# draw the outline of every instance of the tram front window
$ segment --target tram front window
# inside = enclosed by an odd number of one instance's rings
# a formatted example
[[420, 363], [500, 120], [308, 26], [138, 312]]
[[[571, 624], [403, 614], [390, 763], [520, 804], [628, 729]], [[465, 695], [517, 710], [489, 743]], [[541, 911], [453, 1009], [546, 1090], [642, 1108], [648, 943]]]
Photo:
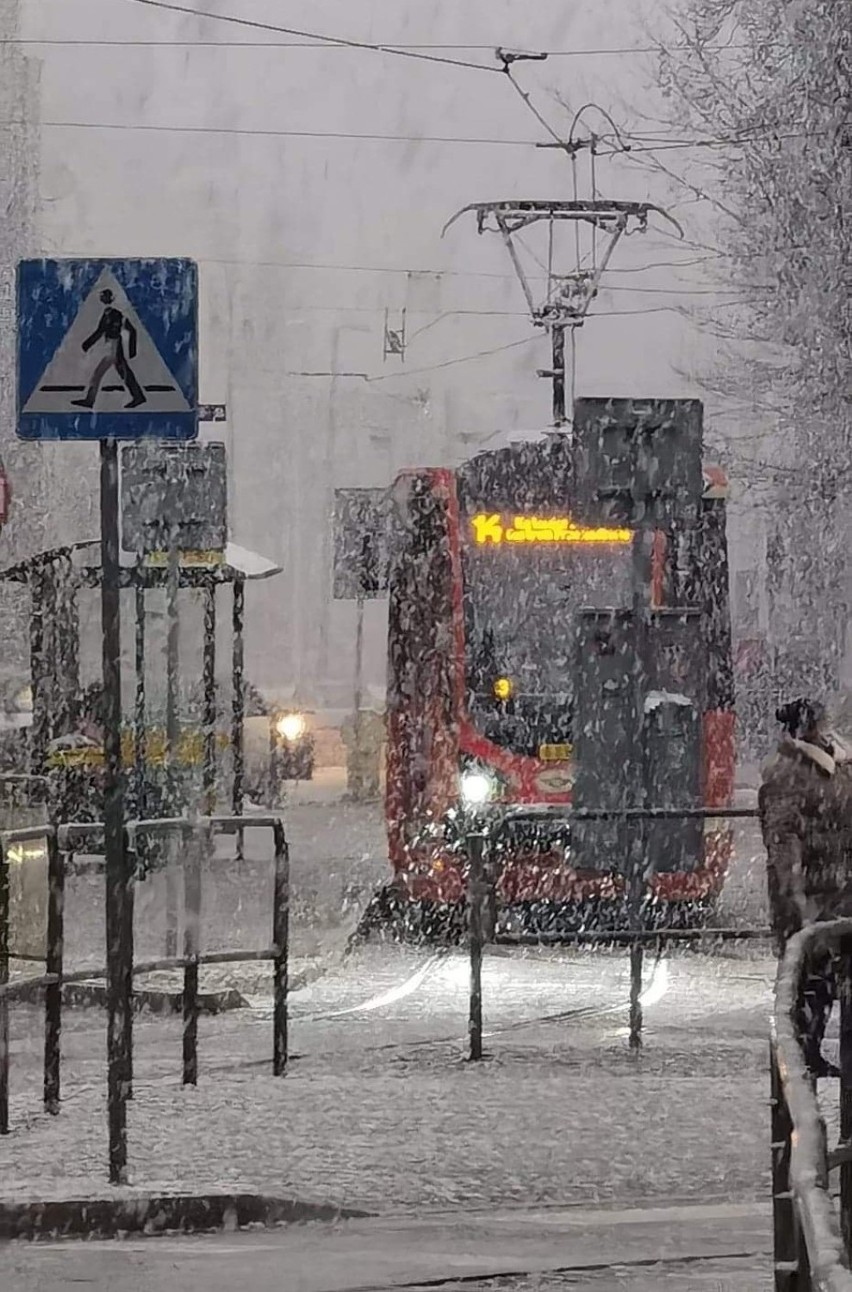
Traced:
[[463, 553], [463, 564], [468, 706], [474, 724], [484, 736], [510, 751], [536, 757], [542, 745], [572, 744], [576, 619], [579, 608], [622, 608], [630, 605], [631, 560], [629, 543], [568, 544], [561, 543], [484, 545], [470, 542]]

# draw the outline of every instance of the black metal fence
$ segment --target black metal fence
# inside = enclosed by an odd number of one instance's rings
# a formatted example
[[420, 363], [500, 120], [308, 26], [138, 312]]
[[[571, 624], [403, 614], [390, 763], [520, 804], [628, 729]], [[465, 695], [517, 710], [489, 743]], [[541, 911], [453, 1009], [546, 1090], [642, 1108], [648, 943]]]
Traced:
[[[772, 1036], [770, 1045], [773, 1212], [776, 1292], [852, 1292], [852, 1021], [852, 919], [810, 925], [790, 941], [778, 972]], [[797, 1010], [802, 978], [813, 950], [830, 947], [835, 953], [840, 1012], [839, 1144], [831, 1150], [813, 1079], [808, 1073], [797, 1030]], [[839, 1173], [838, 1186], [832, 1190], [832, 1175]]]
[[[467, 835], [468, 876], [467, 891], [470, 964], [469, 1027], [469, 1058], [475, 1062], [483, 1057], [482, 1037], [484, 1008], [482, 982], [483, 950], [488, 943], [505, 946], [578, 945], [596, 944], [628, 947], [630, 954], [629, 1027], [629, 1048], [639, 1050], [642, 1044], [643, 1019], [641, 999], [645, 949], [650, 946], [659, 953], [669, 943], [740, 942], [772, 939], [770, 928], [642, 928], [638, 902], [641, 895], [639, 885], [628, 885], [636, 908], [630, 912], [630, 927], [626, 929], [520, 933], [504, 933], [495, 929], [496, 892], [499, 876], [494, 857], [506, 822], [541, 817], [540, 809], [517, 808], [490, 829], [480, 828]], [[745, 807], [685, 809], [650, 807], [646, 808], [556, 810], [564, 821], [700, 819], [708, 820], [757, 819], [758, 809]]]
[[[15, 996], [39, 988], [44, 990], [44, 1107], [52, 1115], [60, 1112], [61, 1068], [62, 985], [104, 978], [118, 998], [110, 1000], [110, 1020], [118, 1019], [118, 1026], [108, 1027], [107, 1060], [114, 1080], [110, 1080], [109, 1123], [122, 1129], [117, 1137], [110, 1133], [109, 1175], [111, 1183], [125, 1183], [127, 1160], [126, 1117], [116, 1116], [115, 1099], [123, 1106], [132, 1096], [132, 977], [159, 970], [183, 969], [183, 1084], [198, 1083], [198, 966], [253, 961], [271, 962], [274, 996], [272, 1063], [274, 1076], [285, 1075], [288, 1059], [288, 984], [290, 871], [288, 844], [280, 817], [211, 816], [129, 822], [126, 828], [126, 851], [133, 856], [139, 836], [180, 834], [190, 842], [258, 829], [272, 830], [274, 846], [271, 944], [264, 948], [243, 948], [207, 953], [199, 951], [202, 888], [201, 859], [196, 847], [185, 848], [184, 867], [185, 934], [183, 955], [140, 962], [133, 955], [133, 883], [129, 884], [122, 900], [120, 922], [122, 937], [107, 945], [107, 965], [66, 973], [63, 962], [66, 859], [85, 839], [103, 832], [103, 824], [41, 825], [0, 833], [0, 1135], [9, 1133], [9, 1003]], [[45, 842], [48, 878], [45, 974], [9, 981], [9, 960], [22, 958], [10, 949], [9, 848], [26, 842]], [[28, 954], [26, 960], [42, 959]]]

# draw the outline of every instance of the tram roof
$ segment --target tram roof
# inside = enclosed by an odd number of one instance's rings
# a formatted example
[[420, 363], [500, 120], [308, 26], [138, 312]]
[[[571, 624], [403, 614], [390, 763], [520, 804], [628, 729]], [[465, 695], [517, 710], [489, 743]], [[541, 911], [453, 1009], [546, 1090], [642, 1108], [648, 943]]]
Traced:
[[[465, 457], [458, 462], [454, 469], [458, 470], [483, 458], [493, 458], [512, 450], [534, 447], [543, 450], [566, 435], [565, 431], [551, 427], [542, 429], [527, 429], [499, 430], [483, 438], [469, 450]], [[705, 499], [727, 499], [730, 487], [726, 471], [720, 465], [704, 461], [702, 465], [703, 495]]]

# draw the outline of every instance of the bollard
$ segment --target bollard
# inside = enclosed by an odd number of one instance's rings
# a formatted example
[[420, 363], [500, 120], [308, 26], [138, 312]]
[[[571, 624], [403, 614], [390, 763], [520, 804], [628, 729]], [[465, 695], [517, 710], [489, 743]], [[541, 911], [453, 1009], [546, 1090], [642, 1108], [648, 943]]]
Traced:
[[202, 893], [200, 844], [198, 832], [193, 829], [184, 848], [184, 956], [192, 962], [184, 965], [184, 976], [182, 1001], [183, 1017], [183, 1069], [182, 1080], [184, 1085], [197, 1085], [198, 1075], [198, 1021], [199, 1017], [198, 990], [199, 971], [197, 958], [200, 950], [200, 929]]
[[637, 1051], [642, 1048], [642, 1038], [643, 1016], [641, 1000], [644, 951], [642, 943], [637, 940], [630, 946], [630, 977], [629, 1049]]
[[288, 967], [289, 945], [289, 891], [290, 885], [289, 852], [283, 825], [279, 819], [273, 824], [275, 859], [273, 921], [272, 939], [276, 954], [273, 963], [274, 982], [273, 1043], [273, 1073], [277, 1076], [285, 1076], [288, 1060]]
[[9, 877], [5, 843], [0, 837], [0, 1135], [9, 1134], [9, 1032], [8, 995], [5, 989], [9, 979]]
[[48, 872], [47, 940], [45, 972], [49, 975], [56, 975], [58, 980], [45, 987], [44, 1084], [44, 1106], [47, 1112], [54, 1115], [58, 1114], [60, 1106], [60, 1089], [62, 984], [64, 929], [64, 881], [65, 869], [64, 858], [59, 848], [55, 829], [51, 827], [46, 837]]
[[479, 1061], [483, 1058], [482, 1039], [483, 1017], [482, 984], [483, 932], [483, 916], [482, 903], [485, 889], [484, 874], [484, 859], [485, 837], [480, 833], [467, 835], [469, 862], [468, 891], [470, 966], [469, 1031], [469, 1061]]
[[125, 829], [124, 836], [125, 862], [125, 879], [122, 891], [122, 929], [123, 964], [122, 968], [125, 996], [128, 1003], [123, 1026], [122, 1043], [124, 1067], [124, 1088], [127, 1101], [133, 1099], [133, 1023], [134, 961], [134, 923], [135, 877], [138, 872], [139, 860], [135, 842], [131, 852], [129, 836]]

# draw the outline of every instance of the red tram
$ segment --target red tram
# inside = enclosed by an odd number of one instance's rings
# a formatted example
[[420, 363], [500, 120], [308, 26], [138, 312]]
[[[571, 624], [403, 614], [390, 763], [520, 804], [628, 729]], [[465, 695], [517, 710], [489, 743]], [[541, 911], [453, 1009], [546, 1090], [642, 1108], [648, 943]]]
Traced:
[[[529, 911], [545, 906], [573, 911], [582, 925], [591, 906], [605, 905], [624, 891], [624, 866], [584, 867], [572, 853], [570, 822], [580, 678], [571, 621], [581, 607], [604, 610], [630, 605], [633, 574], [631, 529], [599, 517], [576, 522], [571, 516], [576, 489], [568, 437], [553, 434], [479, 454], [459, 468], [405, 471], [393, 486], [397, 531], [389, 584], [388, 716], [386, 818], [395, 901], [421, 918], [462, 912], [465, 893], [464, 825], [472, 813], [504, 825], [497, 893], [500, 907]], [[699, 616], [703, 674], [693, 804], [719, 808], [731, 803], [734, 774], [734, 716], [723, 473], [705, 467], [692, 535], [654, 532], [648, 600], [654, 610], [690, 599]], [[693, 854], [648, 877], [648, 900], [706, 911], [722, 890], [730, 855], [730, 835], [718, 821], [699, 826]]]

